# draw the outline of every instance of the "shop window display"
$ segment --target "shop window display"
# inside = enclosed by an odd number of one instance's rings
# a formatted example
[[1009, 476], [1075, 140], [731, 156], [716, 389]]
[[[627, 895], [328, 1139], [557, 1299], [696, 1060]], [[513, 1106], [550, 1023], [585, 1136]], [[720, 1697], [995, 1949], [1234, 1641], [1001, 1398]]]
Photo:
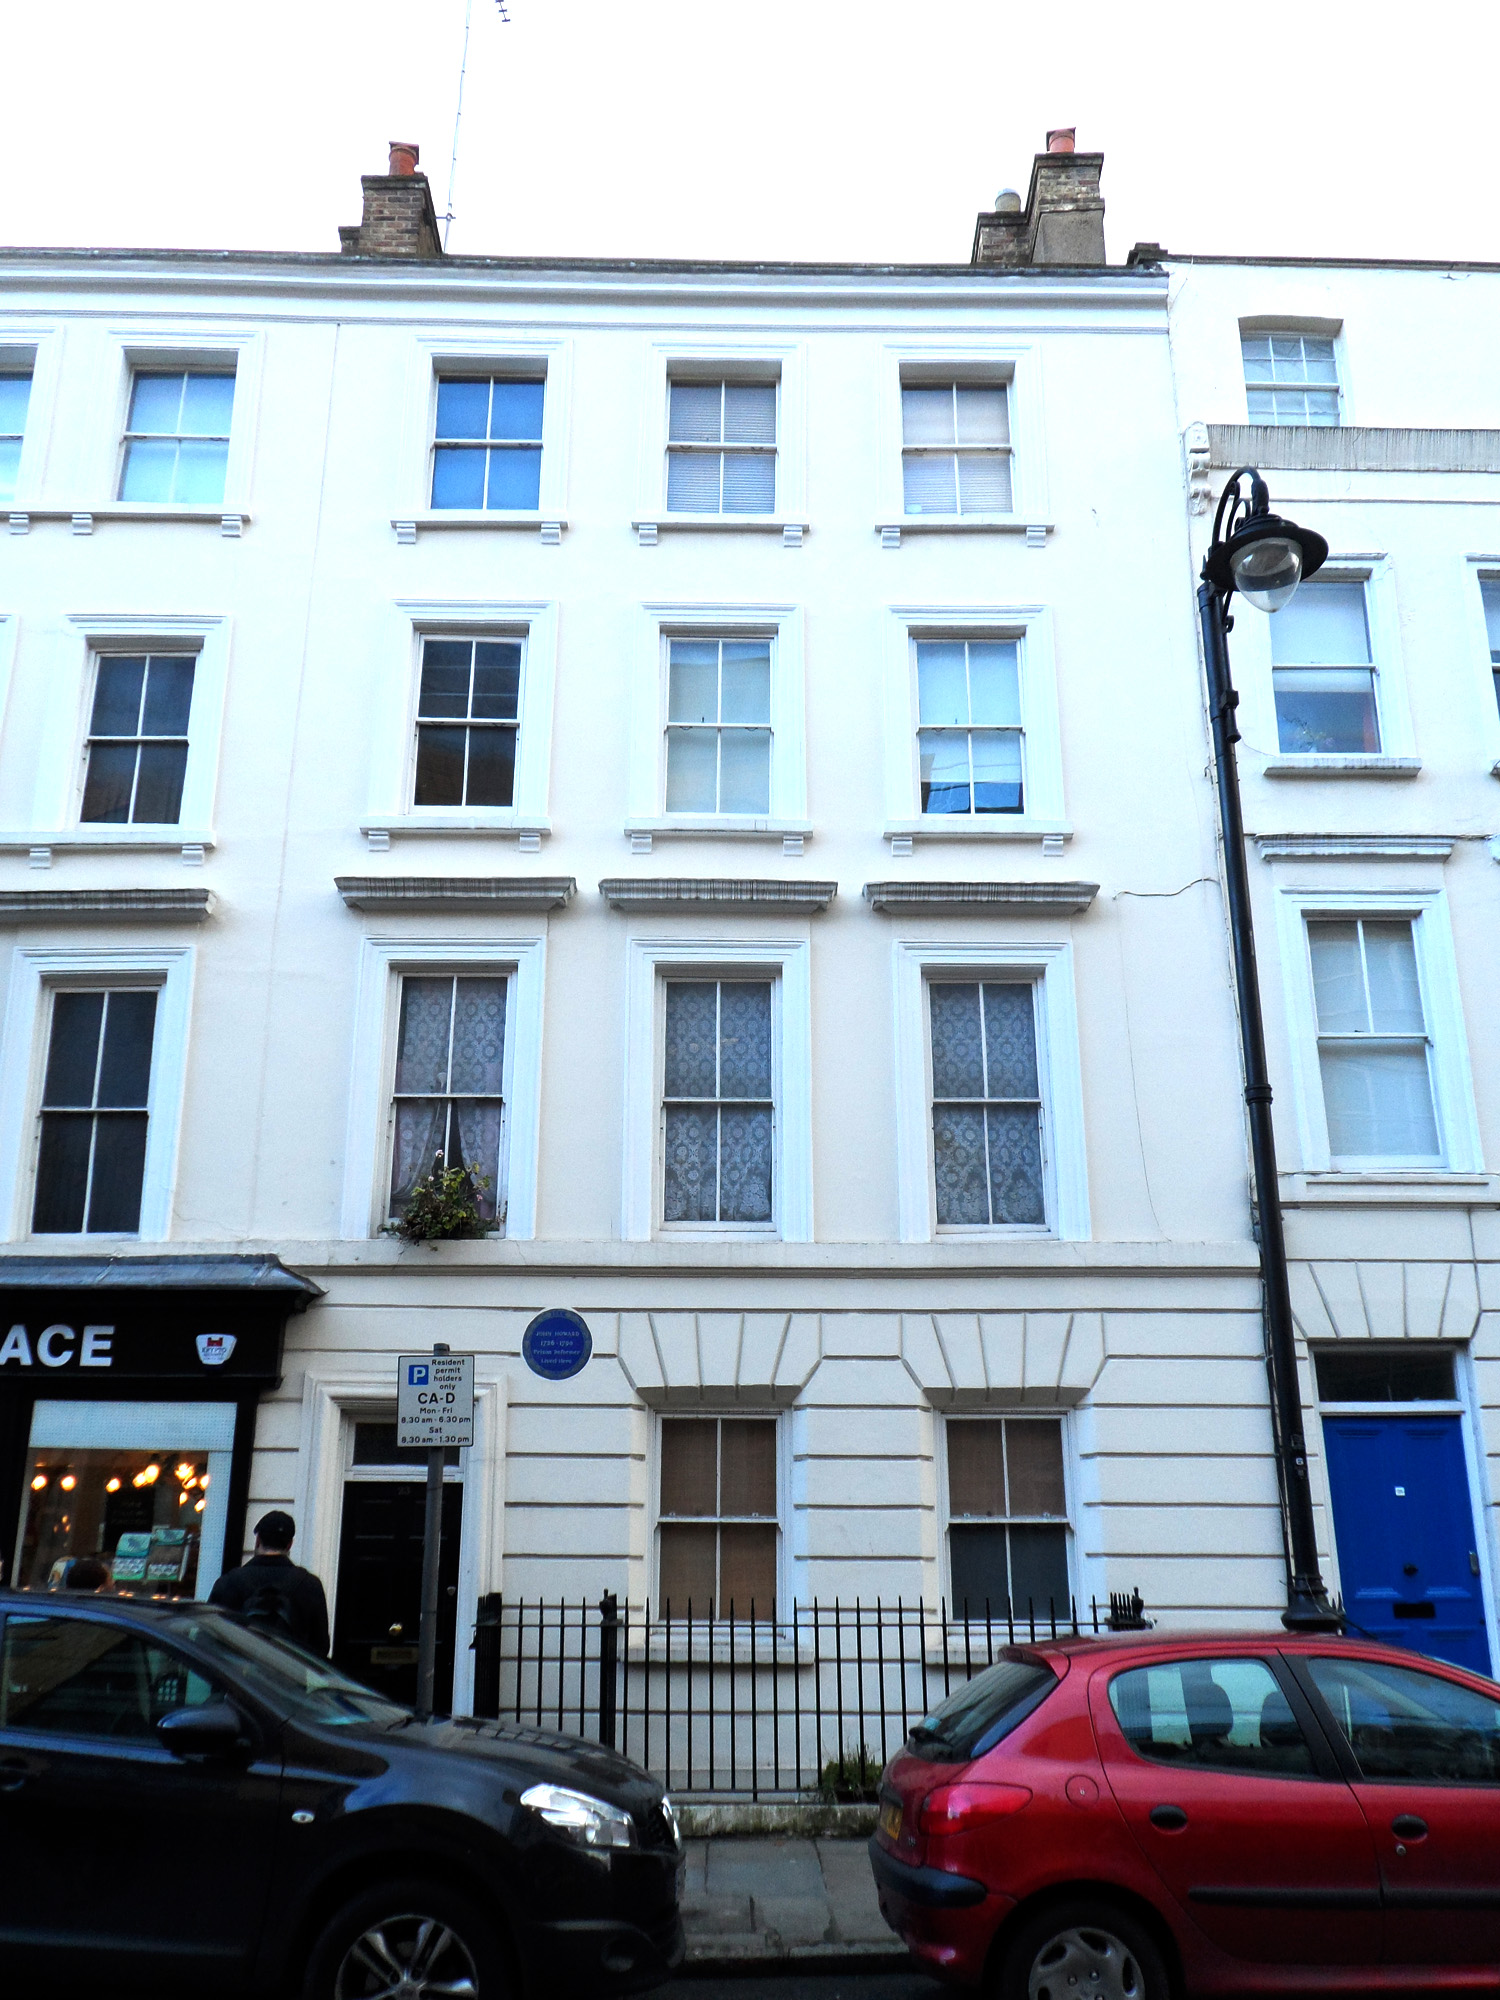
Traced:
[[109, 1572], [111, 1589], [129, 1595], [188, 1597], [198, 1595], [199, 1547], [213, 1479], [208, 1452], [51, 1447], [32, 1450], [28, 1457], [26, 1506], [17, 1576], [21, 1588], [36, 1590], [67, 1588], [73, 1566], [86, 1557], [96, 1557]]

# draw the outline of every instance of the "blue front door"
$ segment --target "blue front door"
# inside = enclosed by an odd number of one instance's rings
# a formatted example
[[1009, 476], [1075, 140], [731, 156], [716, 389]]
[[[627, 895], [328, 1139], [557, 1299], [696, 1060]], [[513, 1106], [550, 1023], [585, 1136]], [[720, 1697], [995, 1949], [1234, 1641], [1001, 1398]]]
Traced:
[[1487, 1675], [1492, 1671], [1479, 1578], [1479, 1556], [1459, 1418], [1455, 1415], [1352, 1415], [1323, 1417], [1323, 1427], [1344, 1603], [1352, 1625], [1385, 1642], [1405, 1646]]

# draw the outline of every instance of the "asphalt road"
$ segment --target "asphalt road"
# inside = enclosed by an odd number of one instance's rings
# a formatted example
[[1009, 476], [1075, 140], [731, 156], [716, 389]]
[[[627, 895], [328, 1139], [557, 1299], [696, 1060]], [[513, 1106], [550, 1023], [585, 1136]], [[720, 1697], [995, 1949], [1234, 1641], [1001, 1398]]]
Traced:
[[939, 2000], [943, 1988], [919, 1973], [904, 1973], [776, 1975], [772, 1977], [681, 1978], [658, 1990], [651, 2000]]

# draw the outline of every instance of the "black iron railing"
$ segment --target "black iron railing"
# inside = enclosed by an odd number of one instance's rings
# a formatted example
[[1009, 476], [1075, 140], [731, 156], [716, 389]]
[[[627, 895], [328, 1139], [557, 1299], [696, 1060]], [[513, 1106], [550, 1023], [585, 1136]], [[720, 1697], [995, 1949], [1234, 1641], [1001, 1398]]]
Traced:
[[618, 1748], [680, 1794], [794, 1798], [816, 1790], [833, 1799], [871, 1795], [878, 1772], [922, 1716], [1011, 1645], [1069, 1634], [1142, 1627], [1142, 1603], [1137, 1593], [1080, 1609], [1074, 1602], [949, 1608], [894, 1601], [813, 1602], [767, 1618], [752, 1603], [746, 1615], [707, 1619], [686, 1608], [631, 1606], [608, 1594], [599, 1602], [527, 1601], [494, 1595], [481, 1599], [475, 1630], [475, 1713], [591, 1738]]

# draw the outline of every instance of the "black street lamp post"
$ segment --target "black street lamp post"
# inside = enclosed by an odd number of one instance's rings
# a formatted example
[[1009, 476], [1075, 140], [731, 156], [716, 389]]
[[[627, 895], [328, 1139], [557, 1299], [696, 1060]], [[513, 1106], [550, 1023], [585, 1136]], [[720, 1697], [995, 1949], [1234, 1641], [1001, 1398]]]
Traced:
[[[1301, 1407], [1264, 1038], [1236, 758], [1238, 696], [1231, 681], [1227, 636], [1231, 628], [1230, 599], [1236, 590], [1256, 608], [1273, 613], [1289, 601], [1299, 583], [1327, 560], [1327, 544], [1320, 536], [1269, 513], [1269, 493], [1258, 472], [1244, 467], [1229, 480], [1220, 499], [1197, 595], [1206, 665], [1251, 1149], [1273, 1434], [1288, 1573], [1284, 1624], [1291, 1630], [1338, 1629], [1342, 1620], [1330, 1607], [1319, 1567]], [[1248, 500], [1241, 485], [1250, 480]]]

